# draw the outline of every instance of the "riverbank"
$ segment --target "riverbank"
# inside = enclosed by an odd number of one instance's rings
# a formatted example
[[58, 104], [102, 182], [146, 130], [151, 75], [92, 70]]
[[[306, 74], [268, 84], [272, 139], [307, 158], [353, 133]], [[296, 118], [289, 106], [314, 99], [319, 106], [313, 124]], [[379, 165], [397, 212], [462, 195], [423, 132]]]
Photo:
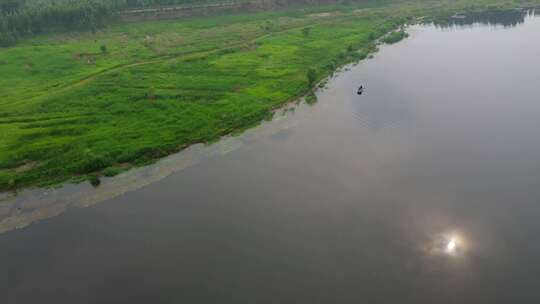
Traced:
[[[100, 32], [41, 36], [25, 40], [13, 47], [0, 50], [0, 73], [7, 76], [0, 80], [0, 128], [3, 135], [0, 139], [0, 190], [14, 190], [30, 186], [46, 186], [68, 181], [96, 180], [101, 176], [111, 176], [135, 166], [144, 165], [193, 144], [214, 141], [225, 135], [241, 131], [271, 117], [273, 110], [288, 101], [308, 93], [317, 82], [348, 62], [361, 60], [374, 50], [374, 41], [418, 16], [458, 12], [470, 6], [465, 2], [408, 2], [371, 8], [337, 7], [272, 12], [121, 24]], [[495, 5], [508, 6], [507, 2], [487, 1], [474, 9]], [[316, 76], [312, 79], [307, 76], [309, 71]]]

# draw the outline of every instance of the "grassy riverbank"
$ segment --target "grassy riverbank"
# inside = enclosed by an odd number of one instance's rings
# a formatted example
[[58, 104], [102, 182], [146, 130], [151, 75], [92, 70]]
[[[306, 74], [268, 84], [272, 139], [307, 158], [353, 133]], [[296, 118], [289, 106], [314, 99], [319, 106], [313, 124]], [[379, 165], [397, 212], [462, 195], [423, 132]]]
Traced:
[[412, 1], [389, 3], [366, 7], [336, 6], [323, 8], [210, 17], [120, 24], [95, 33], [78, 33], [41, 36], [23, 40], [14, 47], [0, 49], [0, 189], [5, 190], [34, 185], [48, 185], [70, 180], [82, 180], [101, 175], [112, 175], [131, 166], [145, 164], [195, 143], [213, 141], [224, 135], [250, 127], [271, 116], [273, 109], [294, 98], [306, 94], [314, 83], [307, 76], [309, 70], [314, 70], [317, 79], [323, 78], [344, 63], [364, 58], [374, 47], [373, 42], [412, 18], [427, 15], [446, 14], [465, 9], [481, 9], [487, 5], [514, 6], [516, 2], [476, 1], [473, 8], [470, 1]]

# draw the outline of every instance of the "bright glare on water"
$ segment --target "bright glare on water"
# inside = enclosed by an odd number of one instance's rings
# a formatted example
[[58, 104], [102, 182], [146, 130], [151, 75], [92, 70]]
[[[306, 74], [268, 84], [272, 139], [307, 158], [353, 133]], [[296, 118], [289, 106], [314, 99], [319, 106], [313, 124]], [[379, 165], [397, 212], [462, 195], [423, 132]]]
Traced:
[[455, 240], [453, 239], [452, 239], [448, 242], [447, 247], [447, 251], [450, 253], [454, 253], [456, 248], [456, 244], [457, 245]]

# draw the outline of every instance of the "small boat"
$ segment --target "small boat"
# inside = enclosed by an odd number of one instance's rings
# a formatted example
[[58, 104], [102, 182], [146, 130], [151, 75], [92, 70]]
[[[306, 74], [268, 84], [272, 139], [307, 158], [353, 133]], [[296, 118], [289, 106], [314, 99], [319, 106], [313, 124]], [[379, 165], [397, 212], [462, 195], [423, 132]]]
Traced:
[[364, 89], [362, 85], [358, 88], [357, 93], [359, 95], [361, 95], [362, 94]]

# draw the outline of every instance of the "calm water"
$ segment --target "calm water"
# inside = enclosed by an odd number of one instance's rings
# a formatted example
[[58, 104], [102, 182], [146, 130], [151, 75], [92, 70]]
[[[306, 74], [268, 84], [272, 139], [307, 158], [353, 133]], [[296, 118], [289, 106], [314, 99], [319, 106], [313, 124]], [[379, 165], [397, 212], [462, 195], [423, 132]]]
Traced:
[[[540, 303], [540, 104], [538, 96], [540, 73], [540, 17], [518, 15], [516, 20], [474, 19], [475, 25], [429, 26], [411, 27], [411, 37], [393, 46], [384, 47], [375, 57], [337, 75], [319, 95], [319, 103], [312, 107], [300, 106], [295, 111], [257, 129], [263, 136], [241, 136], [232, 152], [206, 157], [163, 179], [90, 208], [70, 208], [63, 214], [0, 235], [0, 303], [446, 303]], [[358, 84], [365, 84], [365, 95], [354, 95]], [[265, 134], [264, 129], [277, 125], [286, 126]]]

